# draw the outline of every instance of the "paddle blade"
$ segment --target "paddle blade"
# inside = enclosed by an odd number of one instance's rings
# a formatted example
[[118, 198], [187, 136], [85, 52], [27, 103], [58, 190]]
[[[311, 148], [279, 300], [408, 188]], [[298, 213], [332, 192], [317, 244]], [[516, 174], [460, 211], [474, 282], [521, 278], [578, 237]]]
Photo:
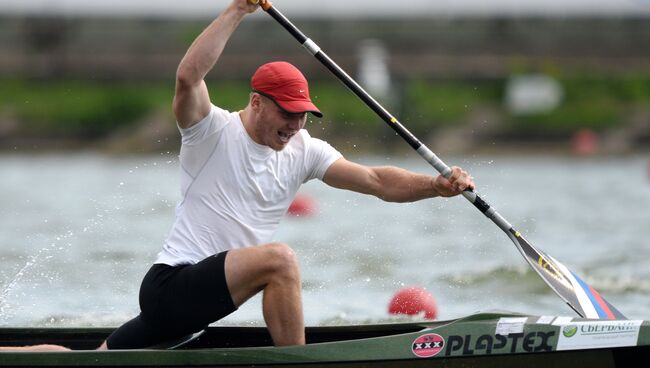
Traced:
[[613, 319], [626, 319], [626, 317], [608, 302], [592, 287], [561, 263], [550, 256], [538, 250], [524, 239], [519, 232], [511, 229], [509, 235], [522, 254], [530, 265], [555, 292], [573, 309], [582, 317], [586, 318], [615, 320]]

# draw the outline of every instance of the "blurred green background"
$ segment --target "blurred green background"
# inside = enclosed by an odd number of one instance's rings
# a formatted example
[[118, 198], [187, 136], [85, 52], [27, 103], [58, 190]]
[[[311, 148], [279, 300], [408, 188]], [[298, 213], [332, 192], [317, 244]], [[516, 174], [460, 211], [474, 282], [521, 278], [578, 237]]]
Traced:
[[[650, 21], [645, 15], [556, 15], [438, 16], [425, 14], [411, 17], [331, 17], [297, 16], [291, 19], [408, 128], [434, 150], [456, 152], [504, 149], [547, 149], [570, 150], [578, 132], [587, 132], [600, 141], [599, 152], [622, 153], [647, 150], [650, 146]], [[189, 44], [212, 19], [208, 17], [87, 16], [17, 14], [0, 16], [0, 150], [86, 148], [131, 152], [177, 150], [179, 140], [171, 110], [175, 70]], [[214, 70], [207, 77], [213, 103], [231, 110], [244, 108], [249, 94], [249, 77], [258, 65], [271, 60], [289, 60], [301, 68], [311, 81], [311, 96], [325, 114], [323, 119], [312, 118], [308, 127], [314, 135], [339, 143], [344, 151], [353, 136], [351, 146], [377, 150], [399, 148], [404, 144], [361, 102], [297, 44], [280, 26], [263, 14], [243, 21]]]

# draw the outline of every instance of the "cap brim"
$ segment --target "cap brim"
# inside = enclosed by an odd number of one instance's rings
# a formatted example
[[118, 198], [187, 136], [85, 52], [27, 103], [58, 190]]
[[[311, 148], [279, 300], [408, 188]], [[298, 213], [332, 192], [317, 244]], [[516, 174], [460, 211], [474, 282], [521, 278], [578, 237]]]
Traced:
[[290, 113], [298, 113], [309, 112], [319, 118], [323, 118], [323, 115], [319, 109], [310, 101], [298, 101], [294, 100], [290, 101], [274, 100], [281, 108]]

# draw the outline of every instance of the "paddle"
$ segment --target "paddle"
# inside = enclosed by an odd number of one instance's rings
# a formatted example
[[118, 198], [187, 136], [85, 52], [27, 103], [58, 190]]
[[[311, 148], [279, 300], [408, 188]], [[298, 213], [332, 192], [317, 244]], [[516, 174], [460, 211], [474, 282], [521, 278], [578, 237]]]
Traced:
[[[520, 233], [513, 228], [511, 224], [475, 192], [469, 189], [463, 192], [463, 196], [473, 204], [480, 211], [506, 233], [529, 264], [546, 283], [573, 309], [582, 317], [598, 319], [625, 319], [622, 313], [601, 297], [599, 293], [566, 267], [552, 257], [537, 249], [524, 239]], [[253, 4], [258, 4], [293, 36], [303, 47], [326, 67], [342, 82], [393, 129], [422, 157], [434, 167], [442, 176], [449, 177], [451, 169], [428, 148], [423, 144], [343, 70], [323, 52], [317, 44], [307, 37], [267, 0], [248, 0]]]

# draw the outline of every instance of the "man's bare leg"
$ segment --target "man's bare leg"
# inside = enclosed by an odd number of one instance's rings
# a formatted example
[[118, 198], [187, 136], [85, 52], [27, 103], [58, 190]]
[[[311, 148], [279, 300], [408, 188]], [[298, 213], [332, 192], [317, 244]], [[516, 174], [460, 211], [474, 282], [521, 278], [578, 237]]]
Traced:
[[305, 343], [304, 320], [302, 308], [300, 270], [295, 254], [287, 245], [280, 243], [272, 243], [259, 246], [232, 250], [228, 252], [225, 262], [225, 268], [226, 280], [234, 303], [238, 307], [251, 297], [263, 290], [263, 312], [265, 320], [275, 346], [292, 345], [300, 345]]

